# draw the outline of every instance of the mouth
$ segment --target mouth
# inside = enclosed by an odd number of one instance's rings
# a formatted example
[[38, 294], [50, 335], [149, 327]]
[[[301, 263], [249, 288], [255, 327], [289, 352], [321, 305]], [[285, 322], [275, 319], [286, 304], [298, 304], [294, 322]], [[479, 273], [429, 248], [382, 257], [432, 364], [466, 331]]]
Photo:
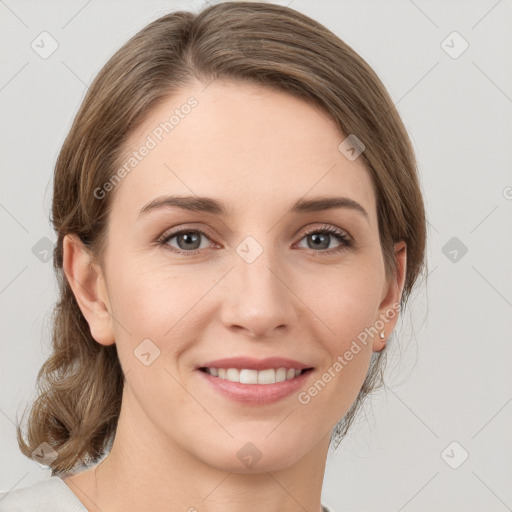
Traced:
[[217, 394], [233, 402], [237, 402], [246, 406], [261, 406], [274, 404], [297, 393], [308, 384], [314, 374], [314, 367], [309, 367], [299, 361], [277, 357], [261, 360], [243, 357], [227, 358], [206, 362], [195, 368], [196, 372], [207, 386]]
[[304, 374], [313, 370], [313, 368], [284, 368], [286, 367], [271, 368], [259, 370], [247, 368], [232, 368], [204, 367], [199, 367], [198, 370], [211, 376], [218, 379], [240, 384], [251, 385], [270, 385], [295, 379]]

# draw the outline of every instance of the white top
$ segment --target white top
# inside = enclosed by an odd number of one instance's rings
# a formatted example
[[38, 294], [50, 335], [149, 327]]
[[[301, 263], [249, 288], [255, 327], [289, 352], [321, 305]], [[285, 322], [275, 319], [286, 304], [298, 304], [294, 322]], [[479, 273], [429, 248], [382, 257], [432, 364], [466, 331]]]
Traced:
[[7, 492], [0, 493], [0, 512], [88, 512], [87, 508], [85, 507], [74, 493], [60, 477], [51, 475], [48, 479], [38, 482], [26, 487], [12, 490]]
[[[47, 479], [33, 484], [24, 488], [16, 489], [6, 492], [0, 493], [0, 512], [88, 512], [87, 508], [85, 507], [74, 493], [60, 477], [56, 476], [51, 476]], [[329, 512], [329, 509], [323, 505], [323, 512]]]

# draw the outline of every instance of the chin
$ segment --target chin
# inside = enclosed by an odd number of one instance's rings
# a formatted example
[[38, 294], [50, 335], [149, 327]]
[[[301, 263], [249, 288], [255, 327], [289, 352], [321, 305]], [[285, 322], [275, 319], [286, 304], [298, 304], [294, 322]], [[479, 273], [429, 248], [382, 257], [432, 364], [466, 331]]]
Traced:
[[[283, 430], [282, 432], [273, 432], [265, 439], [266, 434], [239, 436], [226, 442], [222, 445], [217, 444], [219, 440], [203, 443], [210, 447], [206, 453], [195, 453], [206, 464], [219, 470], [242, 474], [251, 474], [282, 470], [291, 466], [306, 455], [307, 449], [303, 439], [296, 438]], [[216, 447], [212, 451], [212, 446]]]

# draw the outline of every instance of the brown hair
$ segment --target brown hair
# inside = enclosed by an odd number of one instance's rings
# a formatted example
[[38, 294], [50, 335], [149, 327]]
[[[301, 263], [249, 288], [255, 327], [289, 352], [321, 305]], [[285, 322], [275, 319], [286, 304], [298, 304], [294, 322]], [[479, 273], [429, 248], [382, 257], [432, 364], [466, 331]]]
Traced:
[[[371, 175], [376, 192], [380, 239], [387, 275], [395, 273], [394, 243], [404, 239], [407, 244], [407, 270], [401, 302], [402, 310], [418, 276], [425, 268], [424, 255], [426, 234], [425, 213], [412, 146], [405, 128], [384, 86], [369, 65], [351, 48], [321, 24], [290, 8], [268, 3], [227, 2], [208, 7], [197, 14], [181, 11], [168, 14], [147, 25], [116, 52], [101, 70], [90, 87], [62, 147], [55, 166], [52, 220], [58, 238], [54, 251], [54, 267], [61, 295], [54, 311], [51, 355], [41, 368], [37, 377], [39, 396], [33, 403], [24, 440], [18, 422], [17, 437], [21, 451], [28, 457], [45, 441], [59, 454], [49, 465], [54, 475], [72, 471], [79, 465], [97, 462], [105, 453], [116, 432], [124, 380], [115, 345], [103, 346], [94, 340], [63, 272], [63, 236], [76, 233], [88, 246], [92, 255], [101, 260], [112, 193], [99, 200], [93, 192], [111, 178], [120, 164], [127, 139], [157, 105], [196, 79], [206, 84], [216, 79], [243, 81], [275, 88], [317, 105], [331, 116], [340, 130], [340, 138], [353, 133], [367, 147], [361, 155]], [[345, 435], [364, 398], [381, 384], [384, 351], [373, 353], [366, 380], [352, 406], [336, 427], [337, 437]]]

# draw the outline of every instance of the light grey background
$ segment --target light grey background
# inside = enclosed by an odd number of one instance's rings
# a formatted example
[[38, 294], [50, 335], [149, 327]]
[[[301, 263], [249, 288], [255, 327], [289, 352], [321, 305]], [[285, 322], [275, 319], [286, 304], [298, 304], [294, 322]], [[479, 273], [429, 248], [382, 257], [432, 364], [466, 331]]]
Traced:
[[[430, 273], [428, 280], [414, 295], [398, 334], [401, 340], [394, 346], [386, 380], [386, 392], [375, 395], [337, 452], [329, 454], [322, 500], [335, 511], [500, 511], [512, 508], [512, 440], [510, 433], [512, 415], [511, 338], [512, 282], [510, 273], [512, 220], [512, 4], [511, 0], [451, 1], [310, 1], [281, 2], [325, 24], [366, 59], [385, 83], [410, 133], [417, 154], [429, 220], [428, 261]], [[151, 20], [178, 8], [197, 11], [201, 2], [151, 1], [28, 1], [0, 0], [1, 75], [0, 79], [2, 168], [0, 198], [1, 254], [1, 358], [0, 417], [1, 455], [0, 492], [29, 485], [51, 473], [20, 454], [15, 438], [14, 419], [34, 397], [36, 375], [49, 350], [50, 315], [57, 296], [51, 261], [44, 262], [44, 237], [56, 241], [49, 222], [52, 174], [57, 154], [91, 80], [119, 46]], [[44, 60], [30, 46], [44, 30], [58, 42], [58, 49]], [[469, 44], [468, 50], [453, 59], [463, 43], [455, 31]], [[456, 470], [451, 467], [460, 464], [466, 451], [470, 455]]]

